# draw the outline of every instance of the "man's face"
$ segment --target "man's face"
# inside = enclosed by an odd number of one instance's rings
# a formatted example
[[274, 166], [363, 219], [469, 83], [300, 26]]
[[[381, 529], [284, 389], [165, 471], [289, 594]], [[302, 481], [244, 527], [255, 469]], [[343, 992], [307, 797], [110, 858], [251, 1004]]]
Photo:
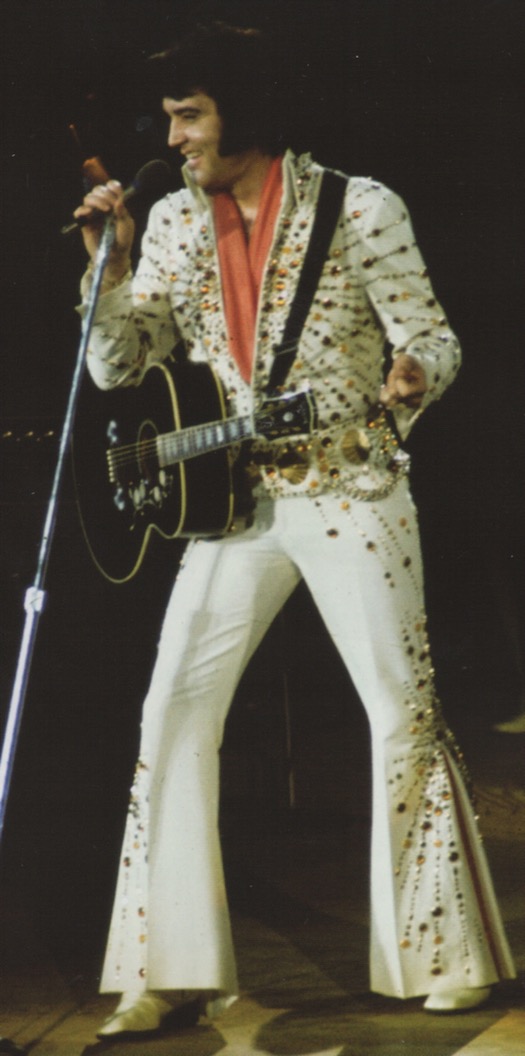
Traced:
[[221, 157], [219, 152], [223, 127], [223, 123], [214, 100], [202, 91], [181, 100], [165, 97], [162, 106], [170, 122], [168, 137], [168, 145], [178, 149], [186, 161], [188, 172], [195, 183], [209, 194], [232, 190], [233, 186], [246, 170], [251, 158], [252, 152]]

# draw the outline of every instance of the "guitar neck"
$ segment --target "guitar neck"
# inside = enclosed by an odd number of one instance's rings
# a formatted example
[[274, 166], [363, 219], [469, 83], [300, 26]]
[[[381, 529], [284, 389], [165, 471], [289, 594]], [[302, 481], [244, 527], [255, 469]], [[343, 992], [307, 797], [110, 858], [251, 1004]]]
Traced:
[[156, 440], [158, 461], [161, 467], [166, 467], [175, 463], [183, 461], [220, 449], [249, 438], [254, 438], [256, 434], [254, 422], [250, 415], [226, 419], [216, 422], [206, 423], [159, 435]]

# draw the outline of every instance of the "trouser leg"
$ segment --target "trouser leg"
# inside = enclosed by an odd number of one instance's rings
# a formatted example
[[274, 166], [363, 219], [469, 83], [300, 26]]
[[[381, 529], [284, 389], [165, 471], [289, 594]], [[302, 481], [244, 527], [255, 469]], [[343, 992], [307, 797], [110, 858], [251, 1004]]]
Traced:
[[376, 504], [356, 503], [346, 510], [332, 497], [295, 512], [301, 523], [300, 538], [294, 537], [293, 553], [366, 708], [371, 726], [373, 766], [373, 821], [371, 875], [371, 978], [373, 990], [403, 998], [442, 989], [482, 986], [515, 974], [465, 784], [465, 773], [461, 758], [439, 711], [426, 635], [421, 564], [416, 516], [406, 487], [400, 483], [392, 496]]
[[240, 675], [272, 620], [299, 579], [292, 562], [265, 542], [264, 526], [236, 539], [193, 544], [177, 580], [165, 619], [151, 685], [144, 705], [140, 756], [132, 793], [101, 989], [105, 991], [152, 989], [198, 989], [234, 995], [237, 984], [217, 827], [220, 748], [225, 718]]
[[[277, 502], [270, 531], [256, 529], [239, 540], [195, 546], [170, 602], [143, 724], [143, 757], [132, 802], [102, 989], [129, 989], [138, 976], [154, 988], [216, 989], [228, 994], [235, 990], [235, 972], [217, 836], [217, 752], [227, 708], [241, 672], [275, 614], [297, 582], [298, 570], [304, 575], [365, 705], [371, 724], [374, 766], [373, 795], [371, 976], [373, 990], [401, 997], [427, 993], [438, 987], [479, 986], [514, 973], [453, 741], [443, 725], [436, 700], [425, 632], [417, 525], [405, 486], [399, 485], [393, 496], [374, 506], [360, 502], [348, 509], [334, 498]], [[144, 862], [148, 815], [154, 832], [151, 869]], [[149, 938], [143, 926], [149, 916]]]

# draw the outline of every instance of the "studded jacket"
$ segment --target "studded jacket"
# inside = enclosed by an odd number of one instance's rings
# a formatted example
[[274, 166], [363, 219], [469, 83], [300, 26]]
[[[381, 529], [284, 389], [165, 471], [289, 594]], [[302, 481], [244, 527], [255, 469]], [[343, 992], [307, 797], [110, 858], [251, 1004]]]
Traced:
[[[386, 349], [393, 356], [405, 351], [419, 360], [426, 371], [428, 389], [422, 406], [440, 397], [459, 370], [460, 348], [434, 295], [402, 200], [381, 184], [365, 178], [350, 178], [341, 214], [288, 379], [291, 387], [310, 386], [319, 416], [314, 433], [292, 448], [284, 440], [267, 448], [260, 444], [262, 486], [273, 495], [318, 494], [328, 489], [372, 500], [390, 491], [407, 463], [383, 415], [376, 411], [384, 375]], [[243, 381], [229, 352], [212, 216], [208, 196], [189, 182], [186, 188], [163, 198], [151, 210], [137, 271], [99, 299], [88, 355], [88, 367], [97, 385], [102, 388], [139, 383], [151, 363], [168, 358], [181, 339], [191, 360], [207, 361], [221, 379], [232, 414], [251, 414], [263, 398], [276, 346], [280, 340], [299, 277], [313, 221], [323, 169], [306, 154], [298, 157], [287, 151], [283, 163], [283, 200], [261, 288], [251, 385]], [[396, 413], [398, 431], [406, 437], [418, 413], [402, 409]]]

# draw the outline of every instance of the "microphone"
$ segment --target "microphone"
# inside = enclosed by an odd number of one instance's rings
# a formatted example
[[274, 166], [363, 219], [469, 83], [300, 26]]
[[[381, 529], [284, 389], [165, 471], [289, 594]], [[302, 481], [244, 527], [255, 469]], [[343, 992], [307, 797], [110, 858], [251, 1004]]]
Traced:
[[[150, 197], [154, 199], [160, 198], [168, 191], [171, 181], [171, 171], [169, 166], [165, 161], [157, 159], [146, 163], [138, 172], [130, 185], [124, 192], [124, 199], [126, 203], [140, 196]], [[65, 225], [61, 229], [61, 235], [68, 235], [78, 230], [94, 219], [107, 218], [107, 214], [97, 209], [92, 209], [89, 214], [80, 217]]]

